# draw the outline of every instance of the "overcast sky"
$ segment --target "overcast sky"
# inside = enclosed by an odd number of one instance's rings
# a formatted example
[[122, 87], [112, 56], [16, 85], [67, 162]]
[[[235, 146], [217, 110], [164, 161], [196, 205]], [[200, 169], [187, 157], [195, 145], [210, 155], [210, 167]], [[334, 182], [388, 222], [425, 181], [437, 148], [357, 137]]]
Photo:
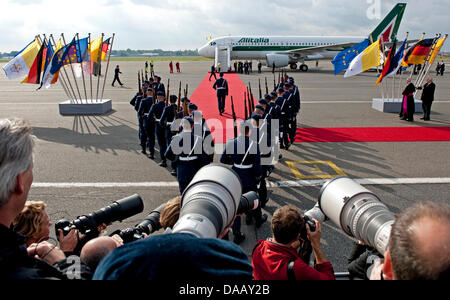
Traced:
[[[7, 52], [21, 49], [39, 33], [52, 33], [58, 37], [63, 31], [68, 41], [78, 31], [81, 38], [90, 32], [96, 37], [103, 32], [108, 36], [116, 32], [115, 49], [154, 49], [158, 48], [169, 50], [197, 49], [207, 42], [207, 36], [217, 37], [227, 35], [347, 35], [366, 36], [382, 21], [373, 17], [379, 7], [381, 20], [393, 8], [397, 1], [379, 0], [272, 0], [118, 0], [0, 0], [1, 13], [0, 22], [0, 52]], [[450, 0], [405, 0], [408, 4], [399, 35], [402, 39], [409, 30], [411, 39], [420, 38], [421, 32], [425, 32], [430, 36], [450, 29]], [[450, 51], [450, 40], [445, 47], [445, 51]]]

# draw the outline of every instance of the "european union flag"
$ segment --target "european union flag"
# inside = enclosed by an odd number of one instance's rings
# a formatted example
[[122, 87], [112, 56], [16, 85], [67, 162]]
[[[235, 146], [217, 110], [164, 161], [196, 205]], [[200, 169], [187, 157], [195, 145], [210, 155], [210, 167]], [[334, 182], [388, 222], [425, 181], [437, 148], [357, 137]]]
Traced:
[[335, 68], [335, 75], [339, 74], [342, 71], [348, 68], [353, 59], [366, 49], [370, 44], [369, 40], [367, 39], [361, 43], [345, 50], [336, 55], [332, 62]]

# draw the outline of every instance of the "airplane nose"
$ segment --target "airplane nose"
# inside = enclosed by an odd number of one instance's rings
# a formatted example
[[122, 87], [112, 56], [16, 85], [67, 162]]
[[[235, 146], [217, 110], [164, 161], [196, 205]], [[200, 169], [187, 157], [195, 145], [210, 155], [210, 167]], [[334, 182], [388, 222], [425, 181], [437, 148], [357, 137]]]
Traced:
[[198, 54], [203, 57], [206, 57], [207, 52], [206, 50], [206, 46], [203, 46], [205, 47], [201, 47], [198, 51]]

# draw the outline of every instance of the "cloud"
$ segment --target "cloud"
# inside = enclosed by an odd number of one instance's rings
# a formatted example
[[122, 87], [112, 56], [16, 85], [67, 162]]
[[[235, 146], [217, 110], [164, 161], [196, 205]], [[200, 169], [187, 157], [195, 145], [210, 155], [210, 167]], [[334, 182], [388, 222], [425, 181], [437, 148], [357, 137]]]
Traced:
[[[57, 36], [64, 31], [68, 40], [77, 32], [82, 36], [90, 32], [96, 37], [103, 32], [107, 35], [116, 34], [115, 49], [150, 49], [159, 48], [171, 50], [200, 48], [206, 41], [208, 35], [215, 37], [226, 35], [282, 35], [286, 36], [299, 35], [336, 35], [367, 36], [381, 20], [372, 20], [367, 17], [367, 11], [371, 5], [367, 1], [353, 0], [342, 1], [336, 0], [305, 0], [301, 1], [289, 0], [257, 0], [248, 1], [238, 0], [218, 1], [196, 0], [78, 0], [77, 2], [56, 0], [23, 0], [5, 1], [1, 0], [3, 13], [0, 22], [0, 51], [7, 52], [20, 49], [38, 33], [52, 33]], [[423, 31], [427, 32], [429, 36], [450, 28], [450, 20], [447, 15], [450, 0], [429, 0], [425, 2], [417, 0], [410, 0], [399, 33], [402, 38], [408, 30], [411, 38], [418, 38]], [[380, 4], [382, 18], [390, 11], [397, 1], [378, 0]], [[450, 47], [446, 45], [447, 52]]]

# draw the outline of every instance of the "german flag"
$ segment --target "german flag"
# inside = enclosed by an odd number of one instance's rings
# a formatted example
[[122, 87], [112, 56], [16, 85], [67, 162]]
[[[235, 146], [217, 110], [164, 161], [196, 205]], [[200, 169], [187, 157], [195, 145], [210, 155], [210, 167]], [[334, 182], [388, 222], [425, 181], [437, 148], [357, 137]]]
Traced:
[[424, 64], [427, 56], [430, 51], [435, 39], [426, 39], [420, 41], [415, 45], [408, 50], [406, 55], [402, 64], [402, 66], [406, 67], [409, 65], [413, 65]]
[[27, 77], [22, 81], [22, 83], [35, 84], [40, 84], [41, 75], [42, 69], [42, 63], [45, 58], [44, 55], [44, 51], [46, 54], [46, 50], [47, 46], [45, 42], [43, 43], [33, 63], [32, 67], [31, 67]]
[[109, 38], [103, 42], [102, 45], [102, 50], [101, 59], [104, 61], [106, 61], [106, 58], [109, 47], [111, 40], [111, 38]]

